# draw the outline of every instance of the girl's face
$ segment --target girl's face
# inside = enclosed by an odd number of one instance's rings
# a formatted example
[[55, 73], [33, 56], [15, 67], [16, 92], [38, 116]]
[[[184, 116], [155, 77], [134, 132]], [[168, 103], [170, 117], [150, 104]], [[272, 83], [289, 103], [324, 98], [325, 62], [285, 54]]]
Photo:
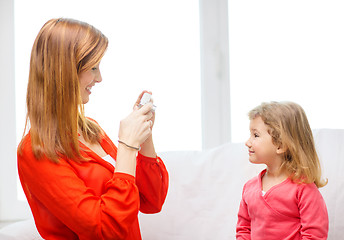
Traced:
[[91, 88], [97, 83], [101, 82], [102, 80], [101, 74], [99, 68], [99, 64], [98, 64], [86, 72], [84, 72], [80, 73], [79, 76], [80, 88], [80, 92], [82, 100], [82, 103], [85, 104], [89, 101], [89, 96], [91, 93]]
[[275, 162], [279, 155], [279, 148], [274, 145], [272, 141], [272, 138], [268, 132], [268, 128], [260, 117], [256, 117], [250, 121], [250, 138], [247, 140], [246, 145], [249, 151], [249, 162], [259, 164], [261, 163], [269, 165]]

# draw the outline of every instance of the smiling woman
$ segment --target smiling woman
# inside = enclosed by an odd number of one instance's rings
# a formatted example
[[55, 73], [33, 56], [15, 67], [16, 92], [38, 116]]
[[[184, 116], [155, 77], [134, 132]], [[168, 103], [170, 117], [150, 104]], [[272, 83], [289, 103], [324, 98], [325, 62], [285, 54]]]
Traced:
[[[133, 104], [132, 99], [136, 99], [139, 92], [143, 89], [152, 90], [154, 101], [158, 105], [156, 121], [154, 125], [155, 143], [157, 151], [182, 150], [200, 150], [202, 145], [200, 88], [199, 17], [198, 1], [169, 1], [154, 0], [115, 1], [99, 0], [95, 6], [94, 1], [86, 0], [71, 1], [67, 0], [54, 1], [36, 0], [31, 1], [14, 0], [15, 64], [15, 98], [16, 140], [18, 144], [22, 137], [25, 124], [25, 100], [30, 52], [35, 36], [44, 22], [53, 17], [69, 16], [89, 22], [100, 27], [110, 40], [110, 45], [100, 65], [103, 82], [92, 87], [91, 101], [85, 106], [85, 116], [96, 116], [103, 129], [107, 131], [108, 136], [115, 140], [118, 136], [118, 125], [122, 117], [127, 115]], [[13, 194], [15, 199], [7, 202], [12, 203], [17, 201], [17, 197], [22, 201], [26, 200], [18, 179], [17, 193]], [[170, 117], [174, 109], [178, 109], [178, 115], [188, 117]], [[18, 172], [14, 169], [10, 171], [14, 175]], [[12, 209], [12, 214], [7, 214], [10, 218], [14, 217]], [[174, 131], [177, 125], [179, 131]], [[112, 108], [116, 103], [116, 110]], [[7, 208], [1, 212], [5, 214]], [[183, 137], [178, 136], [183, 132]]]
[[34, 218], [37, 229], [44, 239], [90, 239], [112, 239], [141, 240], [141, 235], [138, 220], [139, 211], [146, 213], [156, 213], [160, 211], [167, 195], [168, 183], [168, 174], [162, 159], [157, 156], [152, 138], [155, 114], [152, 110], [153, 105], [149, 102], [140, 108], [138, 106], [144, 91], [140, 94], [131, 113], [121, 121], [119, 129], [119, 144], [117, 148], [94, 119], [86, 118], [82, 107], [89, 101], [90, 89], [97, 82], [101, 81], [99, 64], [108, 46], [108, 39], [102, 32], [87, 23], [72, 19], [60, 18], [50, 20], [43, 25], [36, 38], [32, 48], [27, 95], [28, 122], [30, 123], [30, 130], [22, 139], [18, 147], [17, 159], [19, 177]]

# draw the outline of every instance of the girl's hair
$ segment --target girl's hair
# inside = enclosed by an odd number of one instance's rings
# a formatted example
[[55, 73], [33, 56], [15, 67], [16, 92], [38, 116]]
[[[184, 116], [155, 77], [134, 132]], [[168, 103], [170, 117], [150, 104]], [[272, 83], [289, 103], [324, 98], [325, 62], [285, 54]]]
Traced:
[[269, 134], [271, 135], [273, 144], [286, 150], [284, 154], [284, 160], [281, 166], [281, 170], [285, 170], [293, 181], [301, 183], [310, 183], [314, 182], [318, 188], [325, 186], [327, 184], [327, 180], [321, 179], [321, 168], [319, 159], [316, 151], [312, 132], [304, 110], [298, 104], [291, 102], [272, 102], [268, 103], [263, 103], [252, 110], [248, 113], [250, 120], [260, 117], [268, 128]]
[[[58, 163], [58, 158], [63, 156], [76, 161], [84, 160], [79, 151], [78, 134], [79, 129], [84, 138], [92, 143], [99, 142], [101, 137], [102, 131], [98, 125], [85, 117], [83, 105], [79, 87], [79, 79], [78, 74], [89, 70], [100, 62], [108, 46], [108, 39], [98, 30], [87, 23], [71, 19], [67, 19], [59, 18], [50, 20], [42, 27], [37, 36], [33, 45], [31, 54], [29, 78], [27, 90], [27, 113], [26, 124], [30, 123], [30, 130], [32, 149], [35, 157], [40, 158], [43, 154], [53, 161]], [[18, 149], [21, 150], [21, 143]]]

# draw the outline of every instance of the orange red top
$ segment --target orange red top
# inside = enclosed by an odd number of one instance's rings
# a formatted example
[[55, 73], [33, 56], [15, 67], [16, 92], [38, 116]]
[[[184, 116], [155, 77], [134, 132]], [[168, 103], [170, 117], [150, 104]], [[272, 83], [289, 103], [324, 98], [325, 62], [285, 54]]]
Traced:
[[[83, 156], [88, 157], [91, 161], [79, 163], [62, 157], [57, 164], [44, 157], [38, 160], [32, 154], [30, 133], [24, 138], [22, 154], [18, 154], [18, 169], [21, 182], [35, 220], [37, 228], [42, 237], [47, 240], [54, 239], [86, 239], [114, 239], [137, 240], [141, 238], [138, 220], [138, 212], [149, 213], [156, 213], [160, 211], [165, 200], [168, 188], [168, 173], [163, 162], [160, 158], [148, 158], [138, 153], [137, 162], [136, 177], [123, 173], [114, 173], [114, 167], [85, 146], [80, 143]], [[100, 143], [107, 154], [116, 159], [117, 151], [116, 147], [105, 133]]]

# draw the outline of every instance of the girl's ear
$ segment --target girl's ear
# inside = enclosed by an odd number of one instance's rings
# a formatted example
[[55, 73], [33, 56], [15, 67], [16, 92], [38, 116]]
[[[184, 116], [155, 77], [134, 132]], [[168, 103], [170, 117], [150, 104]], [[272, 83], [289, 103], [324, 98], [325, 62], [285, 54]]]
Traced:
[[283, 147], [281, 144], [276, 150], [277, 155], [278, 154], [282, 154], [286, 152], [287, 151], [287, 147]]

